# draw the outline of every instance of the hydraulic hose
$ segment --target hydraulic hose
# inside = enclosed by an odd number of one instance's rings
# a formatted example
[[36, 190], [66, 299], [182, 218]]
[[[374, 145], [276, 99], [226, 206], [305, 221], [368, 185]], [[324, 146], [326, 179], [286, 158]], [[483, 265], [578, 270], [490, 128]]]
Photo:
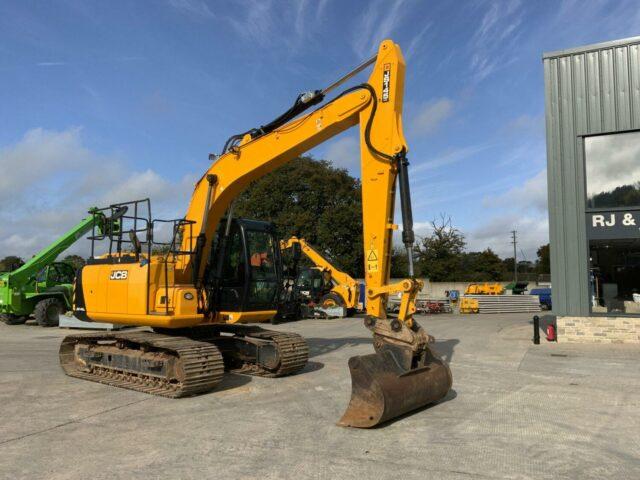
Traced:
[[[304, 93], [299, 95], [291, 108], [275, 119], [267, 124], [230, 137], [225, 143], [221, 154], [226, 153], [230, 149], [246, 135], [250, 134], [253, 140], [269, 133], [285, 124], [309, 108], [321, 102], [324, 98], [324, 92], [317, 90], [316, 91]], [[365, 142], [367, 146], [375, 155], [392, 163], [395, 162], [395, 158], [375, 148], [372, 143], [370, 138], [372, 125], [377, 111], [377, 99], [375, 90], [369, 83], [363, 83], [347, 89], [346, 89], [326, 104], [329, 104], [350, 93], [362, 89], [366, 90], [371, 94], [372, 110], [365, 128]]]

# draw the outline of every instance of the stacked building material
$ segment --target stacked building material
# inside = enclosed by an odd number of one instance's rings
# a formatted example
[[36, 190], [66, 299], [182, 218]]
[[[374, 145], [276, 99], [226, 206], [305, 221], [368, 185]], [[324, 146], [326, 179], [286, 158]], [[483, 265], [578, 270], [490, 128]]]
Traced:
[[[451, 313], [452, 311], [451, 302], [449, 298], [434, 298], [422, 293], [418, 293], [415, 304], [416, 302], [417, 313], [423, 314], [446, 313]], [[398, 313], [402, 297], [393, 295], [389, 297], [387, 305], [387, 311], [394, 313]]]
[[541, 309], [538, 295], [465, 295], [461, 298], [469, 298], [478, 301], [478, 313], [517, 313], [540, 312]]

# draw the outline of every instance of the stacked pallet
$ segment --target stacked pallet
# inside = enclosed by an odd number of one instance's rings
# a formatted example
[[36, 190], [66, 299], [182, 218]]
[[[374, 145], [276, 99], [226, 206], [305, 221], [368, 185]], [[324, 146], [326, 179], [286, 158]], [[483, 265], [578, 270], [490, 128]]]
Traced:
[[470, 298], [477, 301], [479, 309], [478, 313], [517, 313], [540, 312], [541, 309], [538, 295], [465, 295], [461, 298]]

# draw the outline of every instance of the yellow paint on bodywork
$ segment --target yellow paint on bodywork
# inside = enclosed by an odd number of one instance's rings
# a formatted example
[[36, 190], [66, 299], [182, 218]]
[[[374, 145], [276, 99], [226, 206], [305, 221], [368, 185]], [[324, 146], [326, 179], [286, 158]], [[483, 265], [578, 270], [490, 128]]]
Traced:
[[[396, 164], [375, 154], [368, 146], [365, 139], [374, 104], [371, 93], [365, 89], [358, 89], [325, 104], [316, 110], [291, 121], [277, 130], [254, 139], [247, 135], [238, 147], [219, 157], [196, 183], [185, 218], [192, 223], [193, 235], [184, 232], [182, 250], [190, 250], [199, 234], [205, 234], [207, 241], [200, 257], [208, 260], [212, 242], [220, 221], [233, 200], [254, 181], [273, 171], [287, 162], [353, 126], [360, 124], [362, 201], [363, 211], [363, 237], [366, 253], [375, 252], [378, 261], [368, 264], [365, 281], [369, 292], [378, 292], [367, 296], [367, 314], [385, 319], [388, 293], [402, 292], [404, 308], [400, 319], [410, 324], [418, 282], [411, 280], [411, 288], [398, 290], [389, 287], [390, 266], [395, 200]], [[172, 264], [166, 281], [161, 257], [152, 257], [148, 264], [85, 265], [82, 279], [87, 315], [93, 319], [125, 324], [159, 326], [171, 328], [217, 322], [229, 323], [261, 321], [276, 312], [219, 312], [211, 317], [193, 313], [193, 304], [178, 301], [179, 293], [192, 287], [193, 255], [182, 255]], [[390, 156], [408, 150], [402, 130], [402, 116], [405, 64], [400, 48], [389, 39], [380, 44], [376, 61], [368, 81], [377, 101], [377, 110], [371, 124], [370, 140], [375, 149]], [[129, 269], [126, 280], [109, 280], [110, 272], [118, 269]], [[162, 290], [170, 289], [169, 308], [161, 303]], [[202, 262], [196, 276], [202, 280], [206, 262]], [[194, 297], [204, 304], [203, 293]]]

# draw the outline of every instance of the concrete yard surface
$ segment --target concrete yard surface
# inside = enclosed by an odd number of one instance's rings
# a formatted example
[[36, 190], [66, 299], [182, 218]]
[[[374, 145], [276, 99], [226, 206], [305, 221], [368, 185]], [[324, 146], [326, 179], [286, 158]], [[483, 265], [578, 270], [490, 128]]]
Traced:
[[371, 339], [360, 319], [309, 320], [272, 327], [297, 332], [307, 337], [311, 348], [310, 362], [302, 374], [274, 380], [229, 374], [217, 390], [201, 396], [172, 400], [65, 377], [58, 364], [57, 351], [62, 337], [75, 332], [31, 326], [0, 326], [0, 479], [154, 479], [376, 479], [381, 478], [432, 479], [640, 479], [640, 347], [631, 345], [578, 345], [547, 343], [532, 345], [531, 315], [474, 316], [440, 315], [418, 319], [437, 340], [435, 347], [451, 365], [455, 385], [445, 401], [371, 430], [344, 429], [335, 425], [350, 399], [349, 356], [372, 353]]

